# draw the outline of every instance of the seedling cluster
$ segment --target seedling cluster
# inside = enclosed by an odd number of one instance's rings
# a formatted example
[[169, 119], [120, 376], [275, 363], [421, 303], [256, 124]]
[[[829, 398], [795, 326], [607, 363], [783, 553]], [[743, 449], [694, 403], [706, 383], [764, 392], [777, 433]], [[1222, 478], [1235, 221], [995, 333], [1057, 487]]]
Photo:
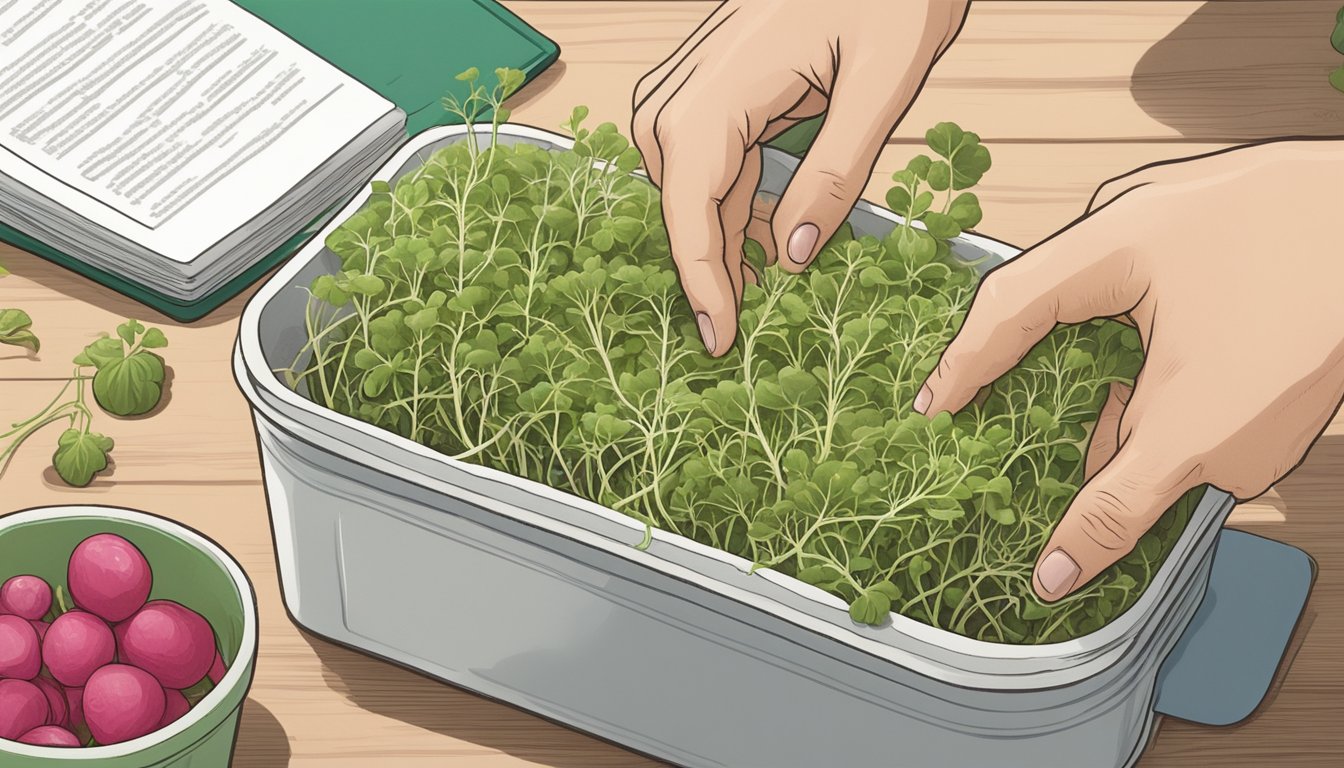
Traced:
[[[556, 152], [496, 141], [499, 113], [492, 118], [489, 142], [463, 141], [442, 149], [393, 185], [376, 183], [369, 203], [328, 238], [341, 269], [314, 280], [306, 313], [307, 344], [283, 375], [292, 387], [318, 403], [447, 454], [555, 487], [814, 585], [847, 601], [854, 621], [882, 625], [892, 611], [972, 638], [1017, 644], [1059, 641], [1092, 632], [1133, 604], [1185, 527], [1196, 495], [1182, 499], [1122, 561], [1067, 599], [1048, 606], [1035, 599], [1029, 580], [1036, 557], [1080, 484], [1089, 431], [1111, 382], [1132, 380], [1141, 362], [1141, 341], [1132, 329], [1112, 321], [1058, 328], [993, 388], [986, 399], [957, 414], [927, 418], [910, 410], [917, 390], [960, 325], [977, 285], [977, 271], [953, 255], [948, 241], [981, 221], [979, 201], [971, 191], [991, 163], [977, 135], [945, 122], [927, 132], [929, 149], [896, 174], [887, 202], [906, 222], [883, 239], [838, 232], [801, 278], [763, 267], [759, 245], [747, 243], [762, 280], [745, 288], [739, 342], [720, 360], [705, 354], [672, 264], [657, 190], [635, 174], [640, 155], [611, 123], [585, 128], [586, 109], [576, 108], [568, 124], [574, 149]], [[497, 106], [511, 89], [479, 87], [480, 99], [459, 107], [470, 122]]]

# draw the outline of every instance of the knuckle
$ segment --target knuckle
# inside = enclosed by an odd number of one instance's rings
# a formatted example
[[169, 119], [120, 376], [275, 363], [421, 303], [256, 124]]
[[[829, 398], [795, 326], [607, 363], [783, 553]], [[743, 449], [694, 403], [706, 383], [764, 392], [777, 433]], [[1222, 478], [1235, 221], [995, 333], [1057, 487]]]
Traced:
[[1011, 279], [1006, 269], [998, 268], [988, 273], [981, 281], [976, 296], [977, 300], [993, 304], [1000, 304], [1004, 302], [1011, 286]]
[[1123, 201], [1127, 204], [1141, 201], [1150, 195], [1155, 180], [1144, 170], [1138, 170], [1106, 182], [1098, 187], [1089, 206], [1089, 210], [1093, 210]]
[[689, 274], [682, 278], [683, 291], [692, 304], [712, 317], [720, 317], [734, 309], [736, 304], [728, 286], [713, 278], [702, 274]]
[[636, 109], [632, 116], [631, 129], [636, 142], [644, 141], [653, 137], [656, 115], [656, 111], [646, 105]]
[[677, 126], [698, 125], [695, 108], [689, 103], [689, 99], [679, 97], [670, 99], [659, 108], [653, 116], [651, 123], [651, 134], [656, 137], [658, 141], [663, 142], [675, 137]]
[[1230, 494], [1238, 501], [1245, 501], [1256, 498], [1268, 490], [1273, 482], [1259, 482], [1247, 481], [1245, 482], [1234, 482], [1225, 484], [1215, 483], [1218, 487], [1222, 488]]
[[1133, 508], [1119, 496], [1105, 489], [1090, 492], [1076, 512], [1077, 528], [1080, 533], [1099, 547], [1119, 557], [1133, 549], [1142, 530]]
[[1103, 206], [1108, 202], [1116, 197], [1120, 192], [1120, 188], [1118, 180], [1110, 180], [1099, 185], [1096, 189], [1089, 204], [1089, 209], [1094, 209]]
[[967, 369], [974, 359], [978, 351], [969, 347], [966, 342], [950, 344], [940, 358], [932, 374], [939, 380], [952, 380], [958, 372]]
[[957, 364], [958, 358], [962, 353], [958, 349], [949, 348], [940, 359], [936, 367], [935, 372], [940, 379], [950, 377], [959, 366]]
[[[1030, 284], [1020, 276], [1020, 269], [1000, 268], [992, 271], [983, 280], [976, 295], [973, 310], [978, 310], [983, 317], [987, 311], [994, 320], [1006, 321], [1015, 319], [1024, 320], [1031, 303]], [[1023, 331], [1035, 330], [1036, 323], [1023, 322]]]
[[1287, 471], [1280, 471], [1278, 464], [1261, 467], [1246, 467], [1230, 473], [1215, 473], [1208, 476], [1206, 481], [1226, 491], [1240, 501], [1248, 500], [1259, 496], [1269, 489]]
[[813, 193], [818, 197], [828, 198], [839, 203], [849, 202], [857, 196], [848, 174], [831, 166], [826, 166], [812, 169], [811, 174], [814, 181]]
[[1214, 449], [1205, 447], [1188, 431], [1143, 429], [1138, 422], [1130, 420], [1128, 410], [1120, 423], [1119, 434], [1130, 462], [1127, 474], [1118, 480], [1124, 491], [1136, 493], [1153, 492], [1160, 494], [1173, 494], [1208, 480], [1212, 463], [1215, 459]]

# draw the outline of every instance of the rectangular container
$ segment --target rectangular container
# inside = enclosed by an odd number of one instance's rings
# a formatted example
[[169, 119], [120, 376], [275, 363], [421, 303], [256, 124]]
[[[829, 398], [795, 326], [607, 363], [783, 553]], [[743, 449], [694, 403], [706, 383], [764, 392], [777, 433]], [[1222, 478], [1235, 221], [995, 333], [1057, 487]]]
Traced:
[[[254, 410], [285, 603], [295, 621], [312, 632], [672, 763], [693, 766], [1127, 766], [1137, 760], [1151, 728], [1157, 671], [1198, 608], [1207, 587], [1215, 540], [1233, 501], [1217, 489], [1206, 492], [1173, 552], [1135, 605], [1097, 632], [1067, 642], [1029, 646], [976, 641], [900, 616], [877, 628], [852, 622], [841, 599], [775, 571], [749, 572], [750, 562], [674, 534], [656, 530], [648, 550], [638, 550], [645, 526], [619, 513], [540, 484], [453, 459], [318, 405], [286, 387], [272, 371], [288, 365], [305, 342], [302, 321], [310, 280], [336, 269], [340, 260], [324, 248], [324, 238], [366, 202], [366, 191], [260, 290], [245, 309], [234, 361], [236, 379]], [[435, 129], [414, 138], [376, 177], [390, 183], [421, 166], [436, 149], [464, 138], [466, 127]], [[988, 266], [1016, 255], [1013, 247], [969, 233], [955, 241], [954, 252]], [[884, 235], [901, 221], [889, 211], [861, 202], [849, 218], [857, 234]], [[767, 148], [761, 191], [782, 193], [798, 160]], [[571, 145], [564, 136], [506, 124], [499, 140], [557, 149]]]

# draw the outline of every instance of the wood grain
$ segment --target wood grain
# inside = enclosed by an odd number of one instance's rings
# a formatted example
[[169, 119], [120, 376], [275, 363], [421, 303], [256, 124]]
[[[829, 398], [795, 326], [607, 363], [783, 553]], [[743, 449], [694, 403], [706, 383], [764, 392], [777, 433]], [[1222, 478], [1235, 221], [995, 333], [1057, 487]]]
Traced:
[[[1339, 3], [1334, 0], [1281, 0], [1273, 2], [976, 2], [958, 39], [932, 72], [921, 95], [895, 134], [895, 141], [917, 141], [929, 125], [950, 119], [995, 141], [1051, 142], [1152, 140], [1238, 142], [1283, 135], [1338, 135], [1344, 132], [1344, 98], [1330, 87], [1326, 75], [1342, 61], [1328, 42]], [[563, 70], [543, 75], [538, 86], [527, 91], [566, 114], [574, 104], [586, 104], [599, 114], [627, 115], [630, 85], [670, 53], [716, 4], [711, 2], [589, 1], [524, 0], [507, 4], [561, 44], [563, 66], [590, 68], [618, 88], [593, 87], [591, 79], [566, 77]]]
[[[45, 403], [55, 378], [93, 334], [131, 315], [162, 326], [170, 337], [171, 399], [151, 420], [105, 420], [100, 427], [118, 439], [116, 470], [84, 491], [57, 486], [47, 471], [55, 428], [24, 449], [0, 478], [0, 506], [7, 510], [47, 504], [96, 503], [134, 507], [180, 519], [216, 539], [237, 557], [255, 581], [261, 613], [261, 655], [238, 742], [238, 768], [418, 766], [643, 766], [655, 763], [583, 735], [307, 636], [290, 623], [280, 598], [260, 470], [248, 407], [234, 385], [229, 360], [244, 295], [196, 325], [178, 325], [74, 274], [3, 245], [0, 259], [15, 275], [0, 281], [0, 305], [27, 308], [45, 344], [37, 360], [0, 350], [0, 420], [13, 420]], [[1340, 132], [1344, 99], [1322, 83], [1331, 60], [1325, 38], [1339, 0], [1264, 2], [1116, 2], [977, 2], [961, 38], [939, 65], [919, 102], [878, 163], [866, 196], [880, 200], [889, 172], [905, 162], [928, 123], [952, 118], [986, 136], [996, 162], [985, 180], [983, 232], [1022, 245], [1037, 241], [1077, 216], [1098, 182], [1147, 162], [1185, 156], [1255, 137]], [[1344, 759], [1344, 553], [1338, 501], [1344, 494], [1344, 419], [1337, 419], [1300, 468], [1264, 497], [1237, 509], [1236, 526], [1301, 546], [1316, 558], [1320, 571], [1309, 609], [1296, 637], [1293, 661], [1260, 711], [1244, 725], [1218, 730], [1167, 721], [1141, 763], [1146, 768], [1197, 766], [1338, 766]], [[544, 127], [556, 126], [577, 102], [592, 106], [594, 117], [628, 123], [631, 85], [705, 16], [713, 4], [694, 0], [527, 0], [507, 4], [562, 45], [562, 61], [516, 99], [515, 120]]]

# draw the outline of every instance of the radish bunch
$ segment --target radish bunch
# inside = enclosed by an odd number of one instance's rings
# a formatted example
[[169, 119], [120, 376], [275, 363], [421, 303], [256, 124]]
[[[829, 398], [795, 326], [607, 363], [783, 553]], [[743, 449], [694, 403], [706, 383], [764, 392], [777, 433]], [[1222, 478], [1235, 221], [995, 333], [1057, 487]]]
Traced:
[[66, 606], [62, 591], [34, 575], [15, 575], [0, 585], [0, 738], [48, 747], [74, 747], [115, 744], [144, 736], [177, 721], [222, 678], [226, 670], [210, 623], [191, 609], [169, 600], [148, 600], [154, 576], [147, 559], [130, 541], [112, 534], [97, 534], [82, 541], [69, 557], [67, 585], [74, 606]]

